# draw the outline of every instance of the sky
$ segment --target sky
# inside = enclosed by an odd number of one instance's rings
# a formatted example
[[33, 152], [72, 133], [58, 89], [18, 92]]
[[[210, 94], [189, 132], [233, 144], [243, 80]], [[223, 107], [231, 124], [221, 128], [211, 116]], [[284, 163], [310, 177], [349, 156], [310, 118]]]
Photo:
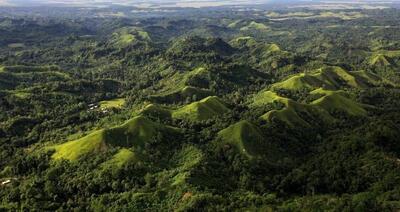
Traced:
[[[261, 4], [269, 3], [284, 2], [281, 0], [0, 0], [0, 6], [17, 6], [48, 5], [71, 6], [99, 6], [121, 5], [141, 7], [145, 8], [152, 7], [204, 7], [215, 6], [238, 5]], [[327, 4], [342, 3], [356, 3], [362, 4], [366, 3], [371, 4], [400, 2], [400, 0], [284, 0], [285, 3], [289, 4], [294, 2], [309, 3], [322, 3]]]
[[150, 6], [172, 5], [184, 7], [191, 6], [199, 7], [204, 6], [212, 6], [235, 5], [252, 4], [265, 3], [272, 0], [0, 0], [0, 5], [36, 5], [47, 4], [70, 5], [113, 5], [111, 4], [118, 5], [141, 6], [143, 7]]

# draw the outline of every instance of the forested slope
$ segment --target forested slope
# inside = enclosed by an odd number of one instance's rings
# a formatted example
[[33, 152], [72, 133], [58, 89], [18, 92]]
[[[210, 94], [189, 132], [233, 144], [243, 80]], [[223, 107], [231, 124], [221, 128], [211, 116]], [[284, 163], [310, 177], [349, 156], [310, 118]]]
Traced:
[[0, 180], [5, 183], [0, 185], [0, 208], [6, 210], [149, 211], [194, 211], [198, 210], [221, 211], [241, 210], [322, 211], [392, 211], [400, 209], [400, 56], [399, 11], [394, 9], [352, 11], [308, 11], [299, 13], [259, 11], [228, 13], [221, 18], [202, 10], [184, 19], [180, 17], [132, 18], [0, 17]]

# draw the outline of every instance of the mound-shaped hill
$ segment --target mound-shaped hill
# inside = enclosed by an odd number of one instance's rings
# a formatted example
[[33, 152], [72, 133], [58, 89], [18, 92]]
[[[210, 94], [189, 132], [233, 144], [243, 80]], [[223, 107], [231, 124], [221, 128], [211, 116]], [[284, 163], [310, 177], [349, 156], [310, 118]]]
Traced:
[[355, 116], [365, 116], [367, 113], [365, 109], [359, 104], [351, 99], [347, 98], [338, 92], [333, 92], [331, 93], [326, 95], [312, 102], [311, 105], [316, 106], [322, 108], [330, 113], [337, 111], [343, 112], [350, 115]]
[[315, 120], [321, 120], [324, 122], [329, 122], [334, 121], [330, 114], [325, 111], [315, 107], [306, 104], [302, 104], [297, 102], [290, 99], [285, 99], [282, 103], [286, 106], [282, 109], [278, 110], [272, 110], [266, 113], [265, 115], [261, 116], [261, 118], [270, 122], [274, 122], [278, 120], [285, 123], [291, 127], [310, 127], [313, 125], [309, 123]]
[[204, 38], [197, 36], [190, 36], [178, 39], [177, 39], [167, 51], [167, 55], [171, 58], [176, 58], [178, 57], [183, 58], [190, 59], [190, 57], [197, 57], [200, 55], [207, 55], [228, 56], [235, 52], [235, 49], [227, 43], [220, 38]]
[[199, 121], [206, 120], [230, 111], [230, 110], [225, 104], [222, 100], [215, 96], [211, 96], [204, 99], [200, 101], [192, 103], [176, 110], [172, 112], [172, 117], [176, 119], [185, 119], [195, 121]]
[[108, 42], [110, 46], [118, 48], [123, 48], [139, 42], [144, 42], [151, 41], [151, 39], [149, 35], [146, 31], [141, 30], [140, 28], [134, 27], [127, 27], [120, 29], [115, 32], [112, 34], [110, 39]]
[[268, 91], [264, 91], [260, 92], [254, 96], [251, 100], [250, 105], [253, 106], [262, 106], [267, 104], [272, 103], [276, 101], [278, 102], [285, 103], [289, 101], [289, 99], [284, 97], [279, 96], [279, 95], [272, 91], [266, 90]]
[[396, 65], [395, 60], [400, 58], [400, 51], [392, 50], [381, 50], [373, 52], [372, 52], [371, 56], [370, 56], [366, 59], [367, 63], [368, 64], [374, 66], [392, 66]]
[[272, 43], [257, 42], [254, 38], [250, 36], [245, 36], [247, 37], [238, 37], [230, 41], [230, 44], [236, 48], [244, 48], [251, 49], [253, 55], [264, 57], [270, 56], [271, 53], [278, 52], [283, 52], [279, 46], [278, 44]]
[[22, 84], [26, 87], [31, 87], [37, 84], [43, 84], [44, 82], [67, 81], [72, 79], [68, 74], [61, 71], [59, 67], [55, 66], [26, 66], [18, 65], [16, 66], [2, 66], [0, 73], [0, 89], [4, 89], [11, 90], [15, 89], [17, 86]]
[[202, 67], [196, 68], [190, 71], [177, 71], [169, 69], [162, 72], [162, 78], [157, 84], [156, 89], [158, 90], [156, 94], [149, 96], [150, 100], [160, 103], [173, 103], [187, 101], [189, 96], [192, 100], [204, 98], [208, 96], [215, 95], [211, 90], [224, 93], [231, 92], [236, 90], [241, 87], [250, 85], [261, 80], [266, 80], [269, 78], [269, 74], [262, 73], [247, 66], [235, 65], [229, 66], [204, 68]]
[[372, 56], [368, 59], [368, 63], [371, 65], [384, 66], [388, 66], [392, 65], [392, 61], [391, 58], [387, 57], [386, 56], [381, 54], [377, 54]]
[[141, 112], [142, 115], [150, 117], [156, 117], [162, 119], [171, 119], [172, 114], [172, 110], [170, 109], [169, 108], [154, 104], [150, 104], [146, 106]]
[[157, 86], [161, 88], [160, 89], [157, 94], [151, 95], [149, 98], [151, 101], [159, 103], [174, 103], [186, 101], [189, 97], [192, 101], [193, 97], [200, 99], [210, 96], [214, 95], [214, 93], [208, 89], [210, 81], [210, 71], [202, 67], [201, 67], [185, 72], [181, 72], [163, 73], [163, 79], [159, 81]]
[[192, 99], [194, 97], [201, 99], [210, 96], [214, 95], [214, 93], [213, 92], [206, 89], [203, 89], [190, 86], [184, 86], [183, 88], [178, 90], [174, 90], [170, 92], [166, 92], [158, 95], [154, 95], [150, 96], [150, 100], [154, 102], [161, 103], [175, 103], [187, 100], [188, 98]]
[[[292, 127], [310, 127], [314, 126], [313, 122], [315, 121], [327, 124], [332, 123], [335, 119], [336, 112], [341, 112], [353, 116], [365, 116], [367, 113], [363, 106], [352, 100], [346, 97], [344, 91], [330, 91], [322, 89], [317, 89], [309, 94], [319, 94], [323, 96], [308, 104], [299, 103], [290, 99], [277, 96], [277, 94], [269, 91], [263, 92], [267, 94], [260, 94], [254, 98], [262, 95], [266, 96], [264, 104], [276, 101], [283, 103], [285, 107], [279, 110], [272, 110], [265, 114], [261, 118], [271, 122], [278, 120], [283, 122]], [[261, 105], [262, 100], [254, 100], [253, 106], [257, 106]]]
[[248, 47], [255, 46], [257, 45], [257, 41], [252, 37], [250, 36], [246, 36], [244, 37], [238, 37], [231, 40], [230, 43], [233, 47], [238, 48], [243, 48]]
[[147, 142], [155, 138], [160, 132], [161, 134], [168, 133], [177, 133], [177, 129], [154, 122], [142, 116], [138, 116], [115, 128], [98, 130], [82, 138], [51, 147], [49, 148], [55, 150], [55, 152], [51, 158], [58, 159], [76, 160], [81, 157], [90, 153], [105, 151], [110, 146], [132, 147], [139, 150]]
[[105, 151], [107, 147], [105, 141], [105, 130], [99, 130], [77, 140], [71, 141], [52, 147], [50, 147], [56, 151], [52, 156], [53, 159], [59, 159], [76, 160], [82, 156], [90, 153], [95, 152]]
[[270, 153], [276, 156], [277, 149], [268, 144], [263, 135], [260, 129], [255, 125], [249, 122], [244, 120], [232, 125], [225, 129], [224, 129], [218, 133], [218, 137], [222, 143], [234, 146], [238, 152], [247, 156], [251, 158], [252, 157], [260, 155], [267, 155]]
[[320, 69], [313, 73], [302, 73], [291, 77], [284, 81], [273, 84], [271, 88], [274, 89], [281, 89], [292, 90], [309, 89], [311, 90], [319, 88], [334, 90], [338, 89], [342, 87], [367, 88], [381, 80], [376, 76], [371, 74], [367, 74], [363, 72], [348, 72], [343, 69], [339, 67], [327, 67]]
[[209, 24], [204, 26], [199, 26], [189, 31], [188, 34], [192, 36], [209, 37], [215, 37], [213, 38], [220, 37], [228, 37], [233, 33], [236, 31], [230, 28], [219, 25]]
[[238, 37], [230, 41], [231, 45], [236, 48], [240, 49], [247, 52], [247, 56], [246, 60], [248, 60], [255, 65], [267, 70], [272, 69], [278, 69], [295, 65], [300, 65], [307, 60], [304, 58], [300, 59], [292, 53], [282, 50], [278, 44], [274, 43], [257, 42], [253, 37], [248, 36], [246, 37]]
[[179, 91], [183, 90], [186, 86], [193, 87], [202, 88], [206, 89], [209, 85], [210, 76], [210, 71], [203, 67], [199, 67], [189, 71], [175, 71], [167, 70], [161, 73], [163, 77], [163, 79], [159, 81], [160, 92], [161, 93], [157, 95], [165, 95]]
[[111, 168], [111, 169], [120, 168], [126, 164], [130, 162], [132, 162], [136, 161], [135, 153], [128, 149], [124, 148], [121, 148], [115, 155], [114, 154], [110, 160], [108, 160], [102, 164], [101, 163], [101, 167], [106, 169]]
[[230, 110], [223, 101], [219, 98], [215, 96], [210, 96], [199, 101], [194, 102], [176, 109], [168, 107], [155, 104], [150, 104], [145, 107], [141, 112], [142, 115], [149, 117], [153, 117], [163, 119], [184, 119], [194, 121], [201, 121], [206, 120], [230, 111]]
[[247, 25], [240, 28], [241, 31], [256, 30], [262, 31], [266, 31], [270, 29], [269, 27], [262, 23], [257, 22], [255, 21], [251, 21], [251, 22], [247, 24]]

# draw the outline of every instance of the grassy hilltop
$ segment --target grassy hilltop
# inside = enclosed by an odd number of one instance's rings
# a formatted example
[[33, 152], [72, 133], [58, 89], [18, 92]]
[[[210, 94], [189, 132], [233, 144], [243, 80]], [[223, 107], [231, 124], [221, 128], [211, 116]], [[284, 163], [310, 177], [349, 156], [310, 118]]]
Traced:
[[357, 5], [366, 9], [354, 10], [351, 4], [329, 5], [329, 9], [317, 7], [313, 9], [297, 8], [275, 10], [258, 5], [253, 7], [183, 8], [138, 5], [135, 9], [120, 5], [98, 8], [0, 8], [0, 211], [396, 211], [400, 206], [400, 121], [400, 57], [399, 10], [379, 8], [362, 3]]

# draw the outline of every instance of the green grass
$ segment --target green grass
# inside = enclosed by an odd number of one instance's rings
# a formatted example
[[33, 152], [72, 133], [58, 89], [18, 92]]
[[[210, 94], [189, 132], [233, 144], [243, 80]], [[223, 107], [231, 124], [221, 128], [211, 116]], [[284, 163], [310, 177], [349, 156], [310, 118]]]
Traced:
[[230, 111], [222, 100], [215, 96], [211, 96], [204, 99], [200, 101], [192, 103], [176, 110], [172, 112], [172, 117], [175, 119], [185, 119], [193, 121], [199, 121], [206, 120]]
[[324, 12], [321, 12], [318, 16], [318, 17], [325, 18], [339, 18], [343, 20], [350, 20], [362, 18], [367, 16], [359, 12], [333, 12], [328, 11]]
[[116, 154], [109, 160], [105, 162], [101, 165], [104, 168], [113, 168], [113, 169], [122, 167], [126, 164], [130, 162], [134, 162], [136, 159], [134, 152], [131, 151], [131, 150], [124, 148], [123, 148], [119, 150], [117, 154]]
[[137, 33], [139, 37], [143, 40], [151, 40], [150, 35], [147, 33], [149, 32], [138, 30]]
[[117, 41], [117, 45], [124, 46], [128, 45], [132, 43], [136, 40], [136, 37], [134, 35], [128, 34], [124, 34], [119, 36], [119, 40]]
[[366, 70], [359, 70], [361, 71], [357, 71], [351, 72], [354, 74], [365, 79], [367, 79], [368, 82], [375, 85], [380, 83], [382, 82], [386, 82], [386, 80], [373, 73], [365, 71]]
[[176, 165], [182, 170], [189, 170], [194, 167], [198, 164], [200, 163], [204, 156], [204, 155], [201, 150], [194, 146], [186, 146], [176, 155], [174, 157], [175, 162], [176, 160]]
[[170, 119], [172, 114], [172, 112], [169, 108], [154, 104], [148, 104], [141, 112], [142, 115], [148, 116], [157, 117], [161, 119]]
[[397, 58], [400, 57], [400, 50], [378, 50], [373, 52], [372, 52], [370, 57], [368, 58], [367, 59], [368, 64], [372, 65], [385, 66], [389, 66], [394, 64], [393, 59], [393, 58]]
[[234, 47], [249, 47], [257, 45], [257, 41], [252, 37], [250, 36], [246, 36], [244, 37], [238, 37], [234, 39], [233, 39], [228, 43]]
[[242, 20], [237, 20], [231, 23], [226, 27], [230, 28], [236, 28], [238, 25]]
[[151, 40], [150, 36], [149, 35], [146, 31], [141, 30], [140, 28], [134, 27], [125, 27], [113, 33], [110, 41], [112, 45], [116, 47], [123, 48], [128, 46], [136, 42], [143, 41], [147, 41]]
[[392, 64], [389, 62], [389, 58], [386, 58], [386, 56], [381, 54], [376, 54], [378, 55], [374, 55], [369, 58], [369, 60], [368, 60], [370, 65], [371, 65], [388, 66]]
[[31, 95], [31, 93], [22, 91], [13, 91], [13, 93], [12, 91], [13, 95], [21, 99], [25, 99]]
[[108, 129], [105, 134], [107, 143], [115, 146], [119, 146], [140, 148], [144, 146], [144, 144], [152, 139], [156, 136], [158, 132], [171, 131], [175, 132], [177, 130], [171, 127], [162, 125], [158, 123], [154, 122], [147, 118], [143, 116], [138, 116], [129, 120], [123, 124], [119, 126]]
[[129, 120], [123, 124], [112, 128], [99, 130], [79, 139], [67, 142], [62, 144], [49, 147], [49, 149], [53, 149], [56, 151], [52, 156], [53, 159], [65, 159], [73, 161], [78, 159], [81, 157], [90, 153], [105, 151], [107, 150], [109, 145], [110, 146], [131, 147], [138, 151], [142, 149], [145, 143], [156, 137], [158, 133], [169, 132], [178, 133], [177, 129], [154, 122], [142, 116], [138, 116]]
[[194, 100], [192, 99], [195, 95], [196, 98], [201, 99], [209, 96], [213, 96], [214, 94], [212, 91], [195, 87], [189, 86], [183, 86], [183, 88], [177, 90], [173, 90], [169, 92], [164, 92], [160, 94], [150, 96], [150, 100], [161, 103], [171, 103], [185, 101], [189, 98], [190, 100]]
[[184, 119], [194, 121], [200, 121], [210, 119], [216, 116], [222, 115], [222, 114], [230, 111], [222, 100], [215, 96], [211, 96], [198, 101], [194, 102], [176, 109], [170, 108], [163, 106], [154, 104], [150, 104], [145, 107], [140, 113], [145, 116], [156, 117], [162, 119]]
[[374, 84], [378, 81], [382, 81], [377, 75], [373, 76], [365, 73], [359, 72], [348, 72], [343, 69], [339, 67], [325, 67], [310, 73], [301, 73], [291, 77], [281, 82], [273, 84], [271, 88], [274, 89], [279, 89], [294, 90], [307, 89], [314, 90], [312, 89], [322, 88], [331, 90], [335, 90], [339, 89], [344, 86], [346, 87], [361, 88], [368, 88], [370, 84]]
[[299, 115], [299, 113], [306, 114], [311, 114], [310, 112], [310, 108], [306, 105], [301, 104], [296, 102], [290, 99], [287, 103], [285, 108], [278, 110], [272, 110], [261, 116], [261, 118], [270, 122], [274, 122], [277, 120], [281, 121], [287, 124], [288, 126], [293, 127], [311, 127], [311, 125]]
[[101, 109], [119, 108], [122, 108], [123, 107], [125, 103], [125, 99], [123, 98], [118, 98], [109, 100], [103, 101], [102, 100], [99, 104]]
[[79, 159], [81, 156], [98, 151], [102, 151], [106, 149], [105, 136], [105, 130], [99, 130], [84, 137], [77, 140], [70, 141], [63, 144], [52, 147], [50, 148], [55, 150], [55, 152], [52, 156], [53, 159], [64, 159], [73, 161]]
[[276, 44], [270, 44], [268, 47], [267, 51], [270, 52], [274, 52], [281, 51], [280, 47]]
[[262, 106], [277, 101], [282, 103], [286, 103], [288, 100], [289, 99], [280, 96], [275, 93], [275, 92], [267, 90], [268, 91], [264, 91], [260, 92], [254, 96], [251, 100], [251, 101], [250, 105], [253, 106], [257, 107], [258, 106]]
[[340, 94], [336, 92], [329, 94], [322, 97], [312, 102], [311, 105], [317, 106], [331, 113], [335, 111], [341, 111], [353, 116], [363, 116], [367, 115], [367, 111], [359, 104], [351, 99], [347, 98]]
[[241, 31], [256, 30], [261, 30], [263, 31], [271, 29], [267, 26], [261, 23], [260, 23], [253, 21], [248, 24], [248, 25], [241, 28], [240, 29]]
[[258, 127], [251, 123], [247, 121], [241, 121], [223, 130], [218, 133], [218, 137], [222, 140], [223, 144], [229, 144], [234, 146], [237, 150], [239, 152], [249, 157], [252, 157], [261, 154], [261, 150], [260, 146], [263, 145], [263, 141], [264, 141], [262, 133]]
[[192, 87], [198, 87], [200, 86], [191, 85], [194, 83], [195, 85], [198, 80], [196, 79], [203, 79], [208, 77], [208, 70], [202, 67], [198, 67], [190, 71], [180, 72], [171, 72], [161, 73], [163, 78], [159, 83], [158, 85], [161, 89], [157, 95], [160, 96], [183, 91], [187, 86]]
[[[345, 92], [340, 90], [338, 91], [325, 90], [325, 89], [320, 88], [311, 92], [310, 95], [314, 95], [319, 94], [323, 96], [309, 104], [299, 103], [289, 99], [284, 99], [285, 108], [278, 110], [272, 110], [262, 116], [261, 118], [270, 122], [274, 122], [276, 120], [282, 121], [291, 127], [296, 127], [300, 126], [308, 128], [313, 126], [311, 120], [306, 120], [302, 117], [305, 115], [309, 118], [312, 117], [321, 120], [324, 124], [329, 124], [335, 121], [334, 112], [342, 112], [351, 116], [363, 116], [367, 115], [367, 111], [361, 105], [347, 97]], [[279, 100], [279, 96], [274, 98]]]
[[[308, 118], [313, 118], [321, 120], [324, 123], [329, 124], [335, 121], [335, 112], [339, 111], [352, 116], [365, 116], [367, 112], [362, 105], [348, 98], [346, 93], [342, 90], [329, 90], [321, 88], [317, 88], [309, 93], [309, 95], [323, 95], [309, 104], [299, 103], [290, 99], [279, 96], [275, 92], [267, 90], [260, 92], [250, 99], [249, 105], [256, 108], [270, 103], [277, 102], [284, 104], [285, 108], [278, 110], [272, 110], [261, 116], [261, 118], [270, 122], [273, 122], [277, 120], [281, 121], [292, 127], [296, 127], [300, 126], [305, 127], [312, 127], [312, 121]], [[376, 77], [373, 75], [369, 76], [367, 72], [361, 71], [356, 74], [360, 75], [364, 74], [366, 79]], [[347, 79], [350, 85], [354, 78], [347, 78], [347, 76], [342, 74], [342, 77]]]
[[282, 82], [280, 82], [273, 84], [271, 88], [274, 89], [278, 89], [295, 90], [306, 89], [310, 89], [323, 86], [324, 82], [315, 77], [308, 74], [302, 73], [301, 74], [294, 76], [293, 76]]

